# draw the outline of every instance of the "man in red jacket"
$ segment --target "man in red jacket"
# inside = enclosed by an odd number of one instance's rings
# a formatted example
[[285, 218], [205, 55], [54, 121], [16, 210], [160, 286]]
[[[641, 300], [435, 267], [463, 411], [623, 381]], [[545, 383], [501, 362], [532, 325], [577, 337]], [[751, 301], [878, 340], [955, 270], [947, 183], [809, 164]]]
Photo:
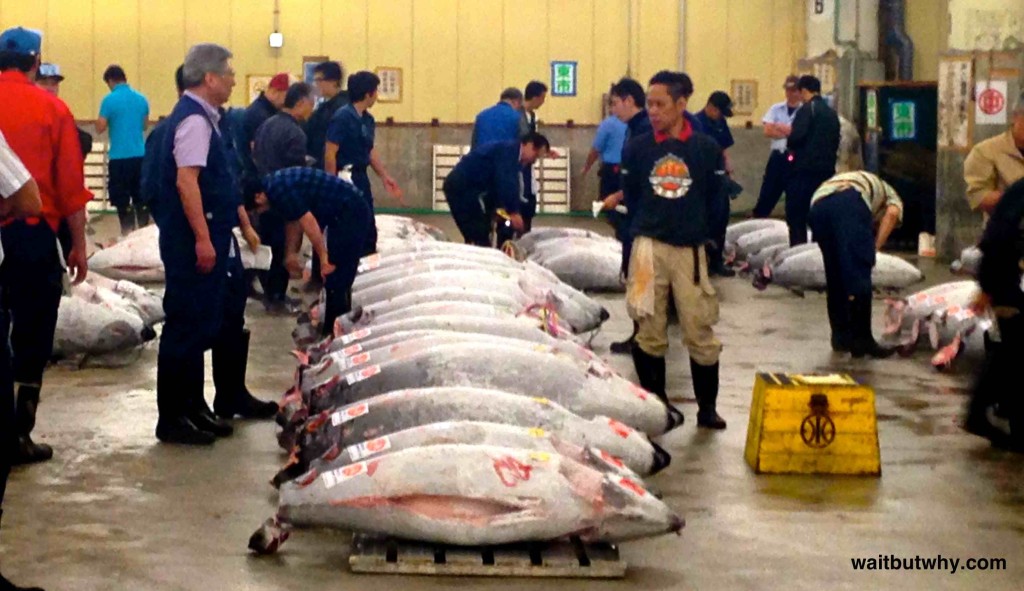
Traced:
[[0, 33], [0, 130], [38, 185], [42, 206], [39, 216], [22, 220], [0, 218], [0, 239], [6, 255], [0, 269], [0, 285], [4, 293], [3, 306], [10, 315], [12, 325], [10, 337], [16, 394], [16, 426], [18, 441], [14, 465], [50, 460], [53, 452], [49, 446], [35, 444], [30, 436], [34, 426], [44, 368], [50, 357], [65, 272], [56, 238], [60, 220], [66, 220], [71, 234], [71, 247], [63, 258], [75, 282], [84, 281], [87, 272], [85, 230], [86, 215], [85, 206], [93, 197], [84, 184], [83, 158], [73, 117], [65, 103], [32, 83], [40, 65], [41, 34], [19, 27]]

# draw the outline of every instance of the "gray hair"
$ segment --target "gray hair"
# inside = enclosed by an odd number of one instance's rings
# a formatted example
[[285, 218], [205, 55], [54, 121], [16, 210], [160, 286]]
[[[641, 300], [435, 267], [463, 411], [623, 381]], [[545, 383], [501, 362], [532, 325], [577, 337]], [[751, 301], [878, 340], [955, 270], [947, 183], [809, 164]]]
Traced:
[[523, 94], [519, 89], [514, 87], [510, 87], [505, 89], [500, 96], [500, 100], [503, 101], [513, 100], [516, 101], [523, 101]]
[[194, 88], [201, 85], [207, 73], [224, 74], [228, 68], [227, 62], [232, 57], [232, 53], [227, 49], [219, 45], [207, 43], [205, 44], [198, 44], [190, 48], [185, 59], [183, 69], [183, 80], [186, 88]]

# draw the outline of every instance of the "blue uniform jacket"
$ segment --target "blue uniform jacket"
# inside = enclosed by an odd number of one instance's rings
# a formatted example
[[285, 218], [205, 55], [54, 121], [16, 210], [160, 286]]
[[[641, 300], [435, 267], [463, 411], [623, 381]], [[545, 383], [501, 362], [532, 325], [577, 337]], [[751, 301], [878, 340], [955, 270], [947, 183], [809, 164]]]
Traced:
[[521, 208], [520, 191], [521, 172], [520, 159], [521, 143], [514, 140], [482, 144], [463, 157], [449, 175], [449, 184], [456, 188], [460, 198], [477, 199], [482, 194], [486, 195], [485, 206], [489, 209], [503, 208], [509, 213], [519, 213]]
[[523, 117], [522, 113], [518, 111], [506, 102], [502, 101], [480, 112], [475, 119], [471, 147], [475, 148], [491, 142], [516, 141], [520, 138], [520, 127]]

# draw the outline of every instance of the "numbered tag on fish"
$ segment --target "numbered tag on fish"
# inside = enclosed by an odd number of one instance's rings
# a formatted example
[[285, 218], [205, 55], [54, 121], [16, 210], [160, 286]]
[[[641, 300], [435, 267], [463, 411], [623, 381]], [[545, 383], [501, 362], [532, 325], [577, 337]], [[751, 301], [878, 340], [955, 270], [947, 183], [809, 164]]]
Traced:
[[380, 373], [381, 369], [380, 365], [378, 364], [366, 368], [359, 371], [350, 373], [346, 375], [345, 379], [348, 385], [352, 385], [370, 378]]
[[531, 428], [528, 432], [532, 437], [539, 438], [545, 438], [547, 435], [545, 430], [540, 428]]
[[322, 477], [327, 489], [329, 489], [362, 474], [368, 474], [368, 466], [366, 462], [361, 462], [353, 464], [324, 473]]
[[361, 344], [353, 344], [341, 350], [342, 356], [349, 357], [356, 354], [361, 353], [363, 348]]
[[392, 445], [389, 437], [385, 436], [379, 438], [367, 441], [351, 446], [346, 449], [351, 459], [356, 460], [360, 460], [368, 458], [374, 455], [379, 454], [391, 449]]
[[533, 461], [541, 463], [545, 463], [549, 462], [551, 458], [550, 454], [543, 452], [529, 452], [528, 457]]
[[369, 353], [361, 353], [353, 356], [349, 359], [350, 367], [353, 367], [366, 364], [370, 359]]
[[357, 340], [365, 338], [372, 334], [372, 330], [367, 328], [368, 329], [361, 329], [349, 335], [345, 335], [339, 338], [343, 345], [347, 345], [352, 343]]
[[634, 384], [629, 384], [632, 391], [637, 397], [646, 402], [648, 400], [649, 396], [648, 392], [641, 387]]
[[533, 400], [538, 403], [545, 406], [549, 406], [551, 405], [551, 401], [549, 399], [542, 397], [533, 397]]
[[598, 450], [600, 458], [607, 463], [617, 468], [622, 469], [626, 467], [623, 461], [619, 458], [603, 450]]
[[331, 415], [331, 421], [333, 426], [339, 426], [360, 416], [367, 414], [369, 409], [367, 403], [363, 403], [338, 411]]

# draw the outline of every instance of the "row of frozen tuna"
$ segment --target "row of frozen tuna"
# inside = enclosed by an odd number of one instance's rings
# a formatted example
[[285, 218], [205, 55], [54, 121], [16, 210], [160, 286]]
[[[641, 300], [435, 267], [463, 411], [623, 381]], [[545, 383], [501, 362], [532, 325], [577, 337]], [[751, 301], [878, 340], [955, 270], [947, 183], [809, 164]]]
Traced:
[[[97, 271], [107, 277], [143, 283], [162, 283], [166, 276], [159, 250], [159, 231], [156, 225], [149, 225], [136, 231], [93, 254], [89, 260], [90, 269]], [[403, 245], [407, 242], [421, 240], [448, 240], [441, 230], [406, 217], [385, 215], [377, 215], [376, 220], [379, 237], [379, 246], [382, 253], [394, 245]], [[240, 234], [236, 234], [242, 247], [239, 254], [246, 269], [268, 269], [271, 261], [270, 247], [260, 247], [256, 253], [245, 247]]]
[[164, 318], [161, 296], [143, 287], [125, 280], [111, 280], [95, 272], [90, 272], [85, 282], [71, 288], [70, 293], [61, 298], [54, 337], [54, 357], [68, 359], [81, 359], [86, 356], [99, 357], [133, 350], [156, 336], [154, 329]]
[[[648, 439], [680, 425], [682, 415], [618, 374], [577, 341], [574, 334], [598, 326], [607, 315], [599, 305], [541, 269], [513, 261], [493, 250], [425, 241], [389, 249], [386, 255], [364, 259], [352, 299], [363, 307], [335, 326], [335, 336], [302, 348], [295, 387], [281, 401], [279, 444], [290, 454], [290, 462], [273, 480], [280, 487], [278, 512], [249, 541], [257, 552], [274, 552], [292, 527], [325, 526], [437, 543], [476, 545], [548, 540], [577, 536], [584, 540], [619, 541], [679, 531], [684, 522], [646, 487], [642, 478], [668, 466], [669, 454]], [[476, 307], [506, 308], [505, 312], [473, 313]], [[516, 310], [534, 302], [533, 313], [516, 315]]]
[[[788, 227], [784, 221], [771, 219], [757, 219], [736, 223], [728, 227], [726, 238], [726, 255], [728, 260], [741, 271], [752, 273], [754, 286], [763, 290], [769, 283], [798, 292], [824, 290], [826, 286], [824, 260], [821, 252], [816, 244], [811, 243], [790, 247]], [[874, 290], [887, 292], [903, 290], [923, 280], [923, 274], [916, 266], [896, 256], [878, 253], [872, 275]]]
[[586, 230], [563, 227], [536, 228], [518, 240], [505, 246], [506, 253], [520, 261], [529, 260], [551, 271], [561, 280], [577, 289], [586, 291], [621, 292], [625, 289], [621, 276], [622, 245], [617, 240]]

